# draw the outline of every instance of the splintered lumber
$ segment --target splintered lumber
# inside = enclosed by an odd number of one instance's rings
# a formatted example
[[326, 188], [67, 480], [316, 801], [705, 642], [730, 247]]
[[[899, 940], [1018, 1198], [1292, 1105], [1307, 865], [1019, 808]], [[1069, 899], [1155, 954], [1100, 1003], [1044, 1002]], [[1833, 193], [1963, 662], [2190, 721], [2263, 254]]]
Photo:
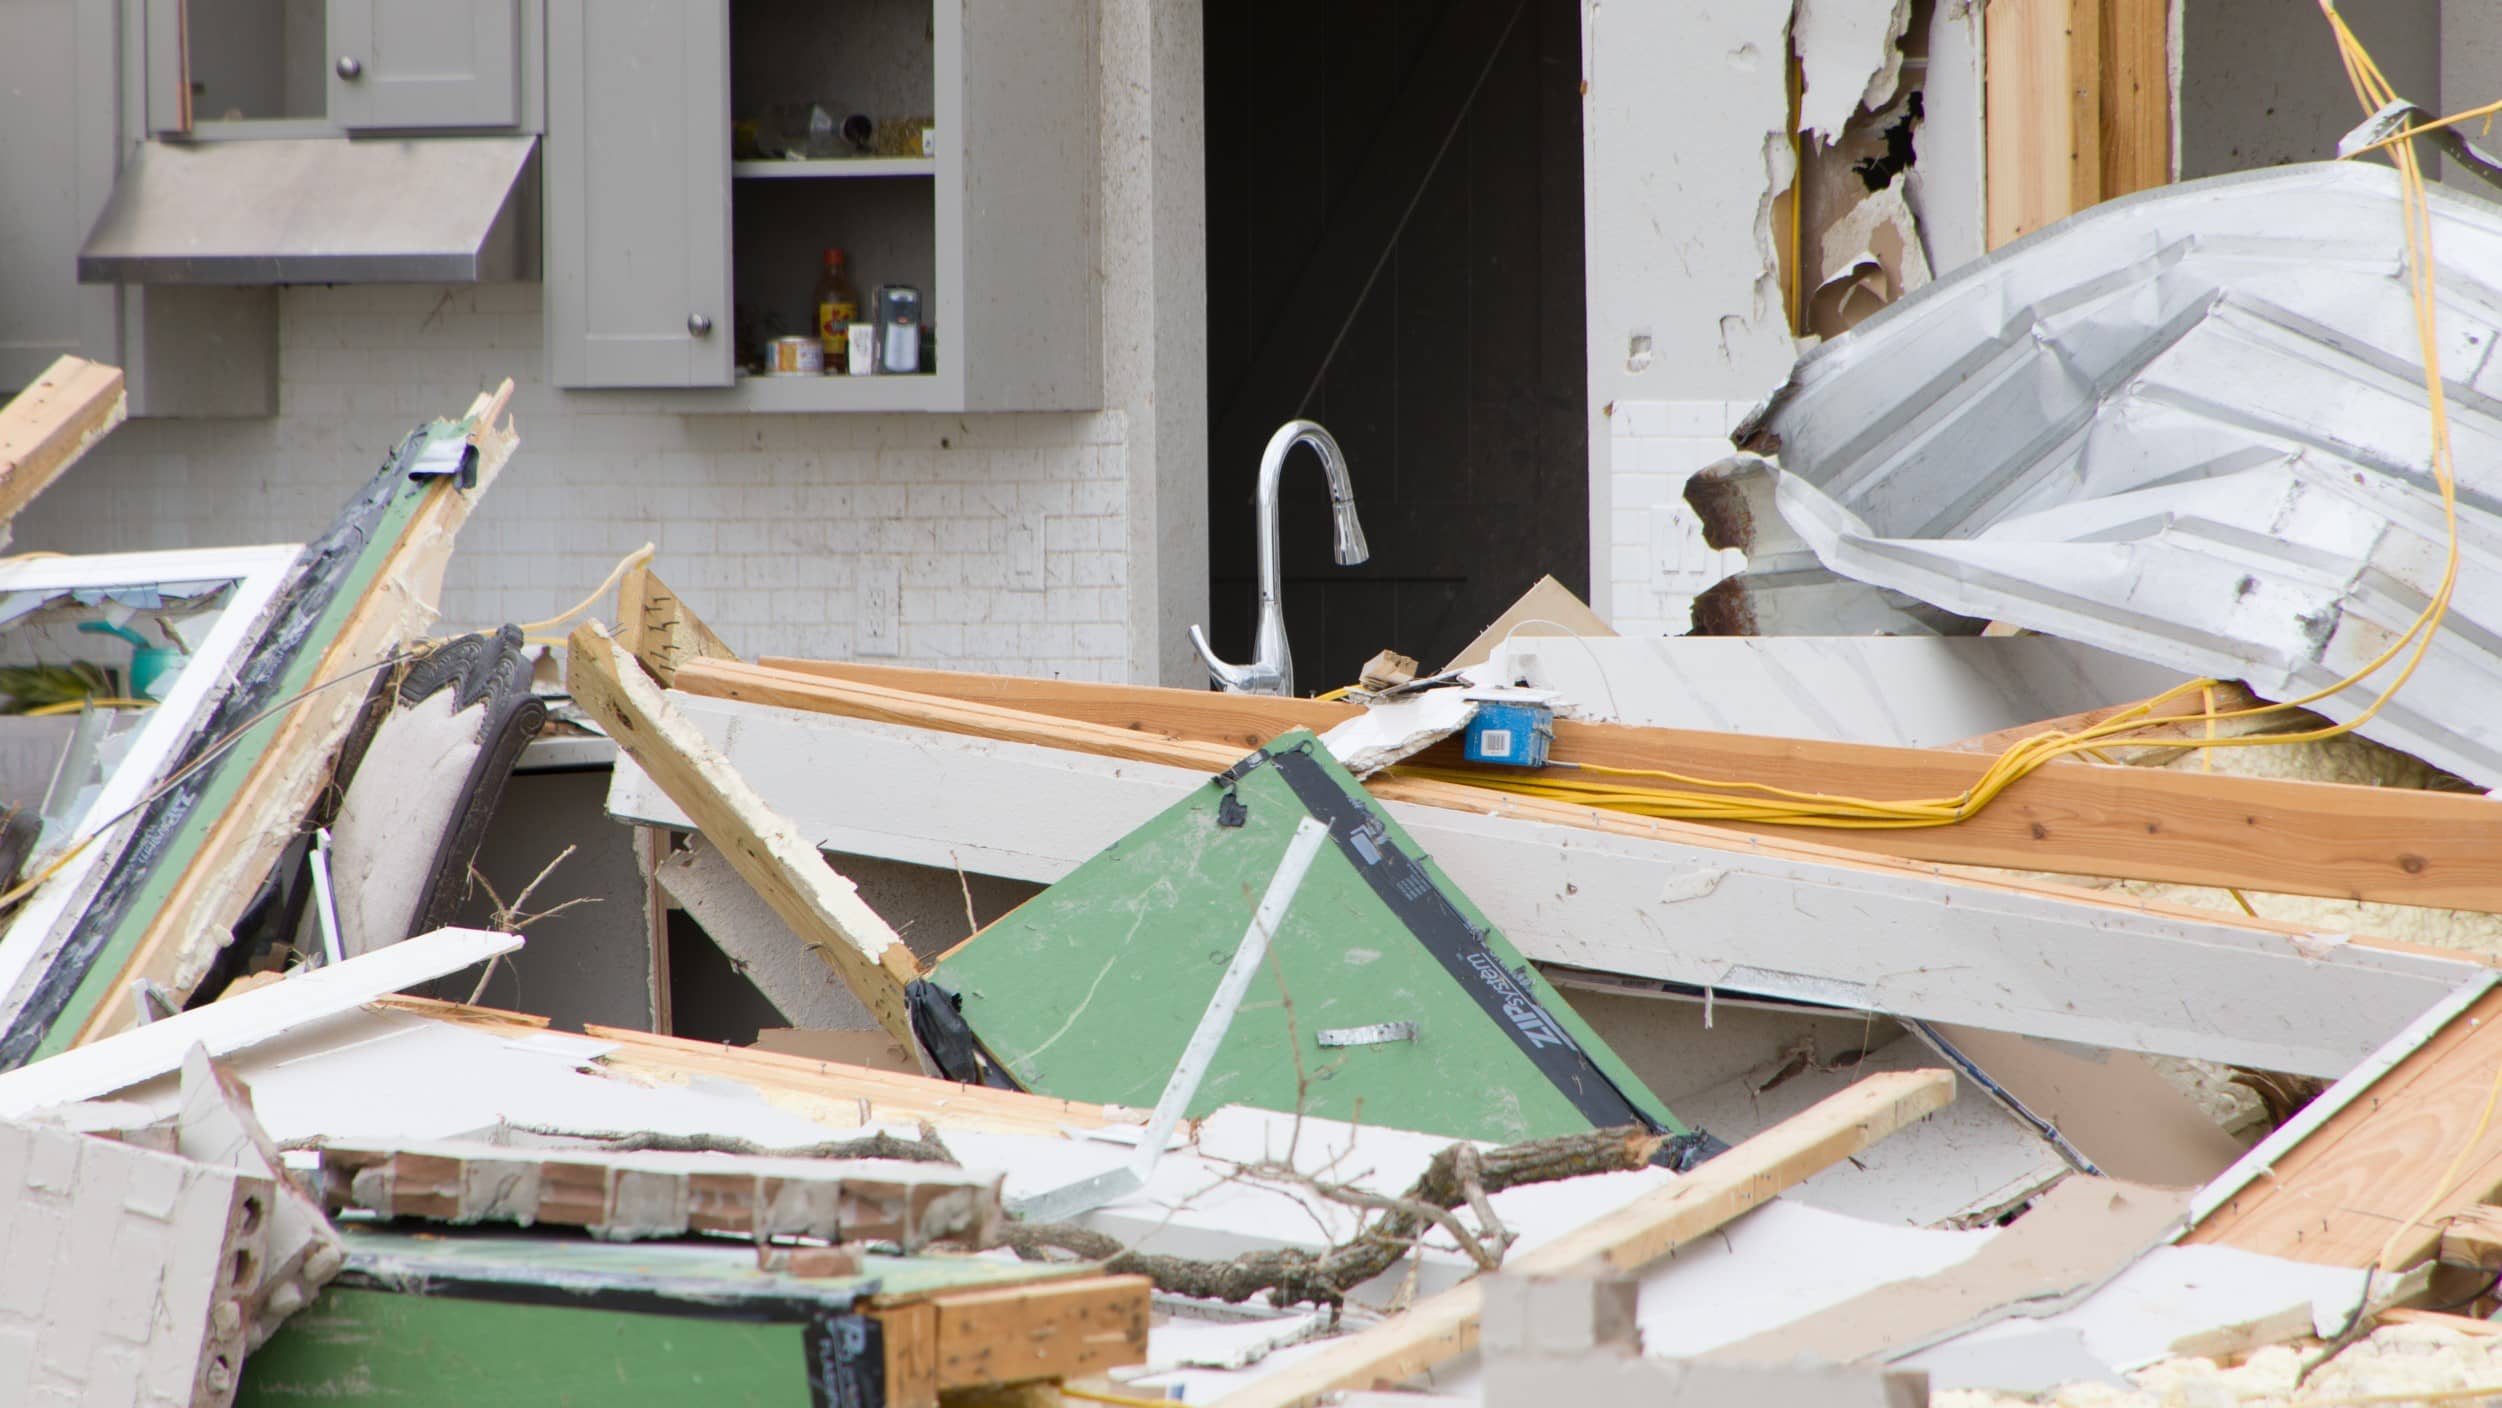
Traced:
[[897, 1160], [783, 1157], [660, 1150], [611, 1151], [593, 1147], [532, 1147], [467, 1140], [324, 1140], [318, 1152], [321, 1196], [330, 1212], [356, 1208], [388, 1218], [422, 1218], [457, 1224], [488, 1222], [579, 1226], [608, 1241], [714, 1233], [753, 1239], [808, 1237], [830, 1242], [889, 1241], [909, 1252], [942, 1239], [961, 1238], [979, 1247], [996, 1241], [1005, 1215], [999, 1200], [1000, 1175]]
[[628, 569], [619, 583], [617, 635], [647, 672], [664, 686], [672, 684], [677, 666], [694, 658], [737, 660], [738, 656], [643, 562]]
[[[2496, 988], [2452, 1016], [2432, 1036], [2350, 1098], [2184, 1236], [2184, 1243], [2225, 1245], [2265, 1255], [2326, 1265], [2404, 1269], [2434, 1254], [2450, 1226], [2502, 1192], [2502, 1111], [2488, 1118], [2488, 1105], [2502, 1076], [2502, 988]], [[2323, 1101], [2349, 1093], [2333, 1090]]]
[[[1952, 1102], [1956, 1085], [1951, 1072], [1924, 1069], [1867, 1078], [1641, 1197], [1505, 1263], [1504, 1271], [1521, 1275], [1624, 1274], [1639, 1270], [1760, 1205], [1802, 1180], [1845, 1159]], [[1472, 1280], [1420, 1302], [1404, 1312], [1217, 1400], [1220, 1408], [1306, 1408], [1336, 1391], [1395, 1386], [1475, 1347], [1484, 1300], [1483, 1284]]]
[[[188, 822], [205, 830], [161, 898], [153, 890], [137, 898], [37, 1052], [58, 1050], [73, 1020], [76, 1042], [90, 1041], [136, 1024], [140, 985], [151, 982], [187, 999], [283, 852], [297, 837], [303, 818], [331, 777], [331, 769], [369, 690], [353, 683], [426, 631], [437, 619], [442, 579], [458, 533], [519, 442], [505, 414], [513, 384], [507, 380], [495, 392], [480, 394], [448, 436], [464, 433], [476, 450], [474, 488], [450, 474], [394, 488], [376, 530], [396, 521], [399, 528], [356, 557], [340, 593], [320, 619], [313, 639], [326, 642], [309, 661], [298, 658], [286, 679], [296, 696], [278, 716], [259, 726], [222, 763], [211, 794], [216, 811], [194, 810]], [[370, 555], [387, 545], [367, 571]]]
[[767, 806], [742, 776], [672, 707], [637, 663], [597, 623], [585, 623], [569, 637], [567, 678], [574, 697], [697, 824], [698, 828], [793, 931], [815, 948], [889, 1034], [916, 1051], [904, 990], [920, 975], [917, 962], [897, 934], [784, 818]]
[[[616, 1045], [588, 1067], [615, 1077], [654, 1085], [728, 1081], [752, 1087], [769, 1104], [835, 1129], [931, 1123], [944, 1131], [1060, 1135], [1069, 1130], [1142, 1123], [1144, 1114], [1029, 1093], [963, 1085], [942, 1079], [624, 1029], [590, 1025], [584, 1034]], [[507, 1037], [526, 1037], [546, 1027], [545, 1018], [410, 996], [382, 998], [374, 1005]]]
[[[1686, 823], [1778, 841], [1802, 842], [1905, 859], [2502, 912], [2502, 810], [2483, 796], [2062, 762], [2019, 780], [1979, 814], [1951, 826], [1909, 829], [1840, 829], [1732, 822]], [[704, 660], [677, 672], [685, 692], [959, 731], [1195, 768], [1299, 726], [1323, 731], [1350, 714], [1348, 706], [1224, 694], [827, 665], [800, 669]], [[1855, 797], [1909, 799], [1957, 795], [1981, 780], [1991, 760], [1972, 754], [1558, 720], [1551, 755], [1556, 761], [1732, 780]], [[1374, 794], [1425, 800], [1423, 779], [1395, 777], [1372, 784]], [[1644, 787], [1669, 786], [1645, 778], [1558, 771], [1548, 775]], [[1447, 767], [1458, 763], [1456, 743], [1445, 743], [1414, 760]], [[1493, 780], [1519, 777], [1519, 770], [1477, 770]], [[933, 697], [962, 707], [934, 712]]]
[[121, 369], [65, 354], [0, 410], [0, 543], [6, 542], [6, 525], [102, 436], [124, 420], [128, 403]]
[[[2488, 1271], [2502, 1271], [2502, 1208], [2482, 1205], [2459, 1211], [2441, 1231], [2438, 1259], [2445, 1265], [2462, 1266]], [[2495, 1333], [2502, 1333], [2502, 1326], [2495, 1326]]]

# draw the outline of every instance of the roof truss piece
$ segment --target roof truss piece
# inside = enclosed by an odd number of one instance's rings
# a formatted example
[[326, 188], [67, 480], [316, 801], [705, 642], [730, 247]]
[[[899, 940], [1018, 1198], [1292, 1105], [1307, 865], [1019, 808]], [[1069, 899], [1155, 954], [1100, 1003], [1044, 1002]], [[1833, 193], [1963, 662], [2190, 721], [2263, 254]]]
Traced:
[[[1974, 879], [1805, 844], [1739, 843], [1720, 831], [1666, 824], [1601, 833], [1526, 813], [1483, 815], [1450, 807], [1393, 802], [1389, 811], [1531, 960], [1715, 990], [1883, 1012], [2102, 1046], [2338, 1076], [2480, 967], [2465, 959], [2385, 949], [2228, 914], [2154, 905], [2046, 883]], [[1212, 768], [1167, 766], [672, 693], [673, 704], [817, 847], [1045, 882], [1056, 880], [1204, 782]], [[611, 812], [648, 825], [694, 825], [647, 781], [621, 766], [610, 799]]]
[[[1676, 1180], [1508, 1262], [1505, 1271], [1524, 1276], [1635, 1272], [1761, 1204], [1791, 1185], [1875, 1143], [1953, 1100], [1956, 1082], [1949, 1071], [1926, 1070], [1873, 1076], [1731, 1149]], [[1472, 1280], [1420, 1302], [1397, 1316], [1219, 1399], [1218, 1408], [1305, 1408], [1337, 1390], [1403, 1381], [1469, 1351], [1476, 1343], [1484, 1296], [1482, 1284]]]
[[73, 356], [62, 356], [0, 410], [0, 545], [7, 542], [7, 524], [97, 441], [126, 417], [127, 398], [121, 369]]
[[[1714, 829], [1916, 860], [2502, 912], [2502, 809], [2471, 795], [2073, 763], [2048, 766], [2018, 781], [1980, 814], [1952, 826], [1898, 830], [1853, 830], [1707, 822]], [[678, 686], [695, 693], [878, 718], [876, 689], [901, 690], [1125, 730], [1135, 735], [1252, 748], [1295, 726], [1322, 731], [1356, 712], [1353, 706], [1189, 691], [780, 660], [754, 666], [705, 660], [684, 668]], [[1958, 750], [1902, 748], [1557, 720], [1553, 760], [1755, 782], [1797, 790], [1881, 798], [1956, 796], [1983, 776], [1991, 759]], [[1463, 768], [1455, 742], [1426, 751], [1416, 763]], [[1377, 796], [1405, 795], [1396, 779], [1374, 786]], [[1493, 781], [1519, 775], [1517, 770], [1478, 770]], [[1165, 750], [1154, 760], [1184, 762], [1179, 750]], [[1643, 779], [1610, 777], [1606, 781], [1643, 787]]]
[[887, 1032], [912, 1050], [919, 1050], [911, 1026], [904, 989], [920, 976], [918, 963], [893, 929], [860, 898], [853, 883], [833, 869], [676, 710], [616, 640], [595, 624], [585, 623], [569, 639], [567, 677], [572, 693], [628, 755], [647, 771], [786, 923], [819, 952]]

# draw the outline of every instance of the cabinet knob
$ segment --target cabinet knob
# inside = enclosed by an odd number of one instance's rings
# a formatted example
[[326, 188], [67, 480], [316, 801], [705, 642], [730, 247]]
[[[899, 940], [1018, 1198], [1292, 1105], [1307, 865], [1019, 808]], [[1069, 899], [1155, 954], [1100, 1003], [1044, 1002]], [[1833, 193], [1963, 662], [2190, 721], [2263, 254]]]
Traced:
[[353, 81], [361, 77], [364, 68], [359, 60], [352, 56], [342, 56], [336, 61], [335, 70], [340, 79]]
[[705, 337], [712, 331], [713, 321], [709, 316], [702, 313], [689, 314], [687, 321], [688, 332], [697, 337]]

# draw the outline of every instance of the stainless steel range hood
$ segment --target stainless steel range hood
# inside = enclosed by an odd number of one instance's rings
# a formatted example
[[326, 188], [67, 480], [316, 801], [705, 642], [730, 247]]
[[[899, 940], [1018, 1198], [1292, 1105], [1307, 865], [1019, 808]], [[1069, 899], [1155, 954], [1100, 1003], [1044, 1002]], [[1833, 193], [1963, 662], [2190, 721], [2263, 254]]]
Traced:
[[535, 279], [539, 273], [537, 138], [524, 136], [406, 140], [327, 138], [144, 143], [124, 165], [110, 200], [80, 252], [78, 275], [82, 283], [249, 285], [382, 282], [455, 283]]

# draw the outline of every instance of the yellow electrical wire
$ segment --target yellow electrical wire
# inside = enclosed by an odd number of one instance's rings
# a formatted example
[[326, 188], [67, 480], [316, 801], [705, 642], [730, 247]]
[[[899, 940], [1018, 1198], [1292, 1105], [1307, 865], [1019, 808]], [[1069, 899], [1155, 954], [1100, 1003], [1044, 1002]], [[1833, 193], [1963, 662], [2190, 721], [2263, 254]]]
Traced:
[[143, 698], [94, 696], [73, 700], [66, 700], [25, 710], [18, 716], [28, 718], [47, 717], [77, 713], [90, 706], [98, 708], [143, 710], [156, 707], [157, 701]]
[[[2435, 275], [2428, 196], [2411, 142], [2389, 147], [2400, 177], [2410, 281], [2431, 424], [2431, 460], [2442, 503], [2448, 545], [2440, 584], [2412, 624], [2355, 672], [2331, 685], [2284, 702], [2223, 711], [2213, 708], [2214, 679], [2191, 680], [2095, 724], [2070, 731], [2053, 730], [2019, 741], [1997, 757], [1973, 786], [1949, 797], [1877, 799], [1794, 790], [1751, 781], [1583, 763], [1551, 764], [1548, 773], [1520, 774], [1414, 766], [1397, 769], [1401, 775], [1448, 781], [1648, 817], [1848, 829], [1910, 829], [1954, 825], [1980, 812], [2015, 782], [2057, 758], [2087, 754], [2114, 743], [2178, 749], [2278, 746], [2337, 738], [2370, 723], [2406, 685], [2427, 654], [2454, 595], [2461, 560], [2455, 478], [2436, 324]], [[2292, 732], [2219, 737], [2215, 722], [2284, 714], [2364, 684], [2404, 655], [2403, 664], [2370, 704], [2343, 722]], [[2394, 90], [2335, 11], [2333, 0], [2321, 0], [2349, 76], [2368, 112], [2395, 99]], [[2205, 736], [2162, 738], [2144, 736], [2164, 707], [2190, 694], [2204, 694], [2204, 710], [2185, 719], [2206, 722]], [[1552, 769], [1669, 783], [1641, 786], [1556, 776]]]
[[1058, 1392], [1065, 1397], [1106, 1404], [1119, 1405], [1123, 1408], [1172, 1408], [1176, 1401], [1168, 1398], [1150, 1398], [1087, 1389], [1063, 1383], [1058, 1386]]

